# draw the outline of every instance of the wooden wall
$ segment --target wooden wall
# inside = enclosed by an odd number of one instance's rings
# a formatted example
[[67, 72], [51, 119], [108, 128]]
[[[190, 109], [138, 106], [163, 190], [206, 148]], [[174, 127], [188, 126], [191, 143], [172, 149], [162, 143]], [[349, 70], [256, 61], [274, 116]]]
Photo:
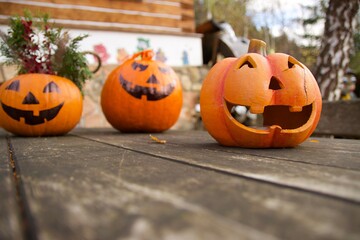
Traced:
[[69, 28], [101, 30], [114, 30], [136, 32], [163, 33], [176, 33], [180, 34], [191, 33], [195, 33], [195, 25], [193, 4], [193, 0], [91, 0], [31, 0], [27, 1], [21, 0], [0, 0], [0, 23], [6, 24], [7, 20], [10, 16], [15, 14], [22, 15], [24, 9], [28, 9], [34, 13], [40, 12], [49, 14], [52, 19], [59, 25]]

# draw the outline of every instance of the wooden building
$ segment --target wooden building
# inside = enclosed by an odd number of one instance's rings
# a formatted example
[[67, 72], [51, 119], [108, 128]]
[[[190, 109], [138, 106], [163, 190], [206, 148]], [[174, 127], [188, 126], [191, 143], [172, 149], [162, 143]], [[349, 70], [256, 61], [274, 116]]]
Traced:
[[201, 35], [195, 33], [195, 26], [193, 0], [79, 0], [75, 1], [71, 0], [0, 0], [0, 27], [5, 28], [9, 17], [15, 15], [22, 15], [24, 10], [27, 9], [34, 13], [48, 13], [50, 17], [58, 25], [70, 30], [75, 34], [90, 34], [89, 38], [85, 40], [82, 47], [86, 50], [95, 50], [101, 54], [105, 63], [115, 64], [121, 62], [122, 58], [144, 48], [152, 48], [156, 51], [158, 60], [162, 60], [173, 66], [191, 65], [196, 66], [202, 65]]
[[[79, 126], [86, 127], [100, 127], [109, 126], [102, 112], [100, 105], [100, 94], [102, 86], [108, 75], [114, 68], [134, 53], [143, 49], [152, 48], [156, 54], [156, 60], [162, 61], [173, 67], [178, 74], [184, 90], [184, 104], [179, 120], [173, 128], [178, 129], [192, 129], [197, 119], [194, 110], [197, 102], [203, 76], [207, 71], [203, 67], [201, 34], [195, 33], [195, 25], [193, 5], [193, 0], [76, 0], [0, 0], [0, 30], [6, 31], [9, 16], [22, 15], [26, 8], [36, 15], [38, 13], [48, 13], [51, 19], [58, 25], [69, 31], [70, 35], [88, 34], [90, 36], [82, 41], [80, 47], [85, 51], [93, 51], [98, 53], [102, 60], [102, 67], [85, 86], [85, 93], [83, 114]], [[0, 83], [16, 75], [15, 69], [0, 65]], [[87, 55], [90, 64], [95, 64], [95, 57]]]

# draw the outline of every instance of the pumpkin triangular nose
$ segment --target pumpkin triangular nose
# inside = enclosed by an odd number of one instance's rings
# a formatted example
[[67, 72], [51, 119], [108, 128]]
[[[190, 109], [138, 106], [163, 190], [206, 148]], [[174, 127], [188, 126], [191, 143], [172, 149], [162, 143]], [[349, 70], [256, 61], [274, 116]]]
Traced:
[[273, 76], [270, 81], [269, 88], [270, 89], [274, 90], [278, 90], [283, 88], [282, 85], [282, 84], [277, 78]]
[[39, 104], [39, 102], [33, 94], [34, 93], [29, 92], [25, 97], [22, 103], [23, 104]]
[[151, 75], [146, 82], [149, 83], [151, 83], [158, 84], [159, 82], [156, 77], [155, 75]]

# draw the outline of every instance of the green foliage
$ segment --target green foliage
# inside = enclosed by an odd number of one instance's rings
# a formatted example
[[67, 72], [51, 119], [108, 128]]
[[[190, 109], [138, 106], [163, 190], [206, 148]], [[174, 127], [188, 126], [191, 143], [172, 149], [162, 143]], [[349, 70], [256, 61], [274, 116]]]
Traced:
[[360, 76], [360, 51], [358, 51], [355, 55], [351, 57], [349, 65], [350, 68], [355, 74]]
[[79, 42], [88, 36], [86, 35], [80, 36], [70, 39], [69, 35], [60, 28], [55, 27], [49, 23], [49, 17], [47, 14], [34, 18], [30, 12], [25, 11], [23, 17], [17, 16], [10, 18], [9, 29], [7, 33], [0, 32], [0, 54], [5, 57], [5, 64], [18, 66], [18, 74], [33, 73], [40, 73], [58, 75], [69, 79], [75, 83], [81, 91], [84, 82], [92, 76], [92, 72], [88, 68], [85, 56], [79, 49]]
[[62, 58], [61, 64], [56, 65], [57, 74], [66, 78], [72, 79], [75, 84], [81, 89], [86, 80], [92, 76], [92, 73], [88, 67], [85, 56], [77, 51], [79, 42], [84, 39], [88, 35], [82, 35], [84, 36], [79, 36], [70, 41], [69, 45], [65, 49]]
[[[349, 67], [359, 78], [360, 76], [360, 32], [356, 32], [354, 35], [354, 45], [353, 54], [350, 59]], [[360, 26], [358, 26], [358, 31], [360, 28]]]

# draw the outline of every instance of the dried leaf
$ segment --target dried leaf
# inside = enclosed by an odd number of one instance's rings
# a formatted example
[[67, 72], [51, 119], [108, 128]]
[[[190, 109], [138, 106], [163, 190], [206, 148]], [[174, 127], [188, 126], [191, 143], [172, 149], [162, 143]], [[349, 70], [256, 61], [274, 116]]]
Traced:
[[156, 142], [161, 144], [165, 144], [166, 142], [166, 140], [161, 140], [158, 138], [154, 136], [152, 136], [151, 134], [149, 135], [151, 139], [152, 140]]

